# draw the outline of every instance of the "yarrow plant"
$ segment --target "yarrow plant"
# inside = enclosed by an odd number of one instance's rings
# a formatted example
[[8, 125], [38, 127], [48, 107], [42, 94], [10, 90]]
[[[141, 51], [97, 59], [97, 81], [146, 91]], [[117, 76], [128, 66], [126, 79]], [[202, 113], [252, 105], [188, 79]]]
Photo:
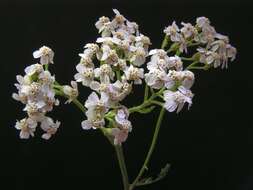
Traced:
[[[16, 87], [18, 92], [13, 94], [13, 98], [23, 104], [27, 116], [16, 123], [15, 127], [20, 131], [19, 135], [22, 140], [32, 137], [39, 126], [44, 132], [42, 138], [48, 140], [57, 132], [60, 122], [49, 117], [47, 113], [60, 103], [57, 97], [61, 96], [67, 99], [64, 103], [73, 103], [84, 113], [84, 119], [79, 123], [84, 130], [100, 130], [115, 148], [123, 180], [124, 190], [132, 190], [138, 186], [147, 185], [158, 181], [164, 177], [168, 171], [170, 165], [166, 165], [156, 177], [142, 177], [147, 168], [156, 143], [162, 120], [166, 111], [179, 113], [183, 108], [185, 104], [190, 108], [193, 96], [191, 89], [195, 81], [194, 70], [207, 70], [213, 68], [227, 68], [229, 60], [234, 61], [236, 54], [236, 49], [229, 43], [229, 37], [216, 32], [209, 19], [205, 17], [198, 17], [194, 25], [182, 22], [180, 27], [174, 22], [163, 30], [165, 36], [160, 49], [149, 49], [151, 42], [149, 38], [140, 32], [138, 24], [127, 20], [118, 10], [112, 9], [115, 14], [113, 19], [103, 16], [94, 24], [100, 34], [95, 43], [85, 44], [83, 52], [79, 54], [81, 60], [76, 66], [76, 73], [69, 85], [63, 85], [56, 81], [55, 77], [48, 69], [53, 64], [54, 52], [48, 47], [44, 46], [34, 52], [33, 57], [39, 61], [25, 68], [25, 76], [17, 75]], [[122, 145], [134, 129], [134, 125], [129, 119], [131, 115], [135, 113], [146, 114], [151, 113], [157, 106], [161, 110], [157, 121], [151, 145], [143, 165], [135, 179], [130, 184], [125, 163]], [[138, 85], [145, 85], [143, 102], [139, 105], [130, 107], [121, 103]], [[82, 104], [78, 99], [79, 94], [78, 87], [78, 82], [83, 87], [89, 88], [93, 91]]]

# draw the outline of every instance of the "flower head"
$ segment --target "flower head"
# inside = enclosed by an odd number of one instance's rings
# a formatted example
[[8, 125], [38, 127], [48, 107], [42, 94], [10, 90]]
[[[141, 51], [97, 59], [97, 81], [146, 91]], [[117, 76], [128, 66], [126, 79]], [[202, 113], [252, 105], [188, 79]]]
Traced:
[[40, 49], [33, 52], [33, 57], [36, 58], [40, 58], [40, 63], [43, 65], [51, 63], [53, 63], [54, 52], [48, 47], [44, 46], [40, 48]]
[[187, 89], [182, 86], [181, 85], [178, 89], [178, 91], [172, 92], [174, 91], [166, 90], [164, 92], [164, 98], [165, 102], [164, 106], [167, 111], [172, 112], [176, 110], [177, 113], [179, 113], [182, 109], [185, 103], [188, 103], [188, 108], [190, 107], [192, 103], [192, 99], [193, 95], [190, 90]]

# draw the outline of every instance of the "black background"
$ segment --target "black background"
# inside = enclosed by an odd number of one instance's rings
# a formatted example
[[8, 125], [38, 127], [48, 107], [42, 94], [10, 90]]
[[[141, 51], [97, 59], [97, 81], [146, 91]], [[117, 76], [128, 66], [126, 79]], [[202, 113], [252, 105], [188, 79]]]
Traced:
[[[64, 84], [69, 83], [75, 73], [75, 66], [79, 60], [78, 53], [82, 52], [82, 48], [86, 43], [95, 41], [97, 37], [97, 31], [93, 24], [102, 15], [113, 17], [112, 8], [116, 8], [131, 21], [136, 21], [140, 26], [140, 31], [151, 38], [152, 48], [159, 47], [163, 38], [162, 29], [174, 20], [178, 22], [193, 22], [197, 16], [208, 16], [218, 32], [229, 35], [231, 42], [238, 50], [237, 60], [230, 64], [228, 70], [211, 70], [207, 72], [196, 72], [196, 82], [192, 90], [195, 94], [193, 105], [189, 112], [185, 109], [179, 114], [167, 114], [163, 123], [157, 147], [151, 160], [148, 175], [155, 175], [168, 161], [171, 165], [171, 169], [167, 177], [159, 183], [141, 189], [160, 189], [183, 190], [187, 189], [204, 190], [253, 190], [253, 153], [252, 91], [252, 19], [252, 6], [251, 2], [227, 1], [148, 1], [77, 1], [8, 1], [2, 0], [0, 4], [0, 42], [1, 94], [0, 157], [0, 189], [122, 189], [120, 173], [114, 151], [104, 137], [97, 131], [83, 131], [80, 126], [80, 122], [84, 119], [82, 114], [72, 105], [63, 105], [56, 107], [54, 112], [48, 115], [63, 122], [56, 136], [49, 141], [40, 140], [40, 132], [32, 139], [26, 141], [18, 139], [18, 132], [14, 127], [16, 119], [22, 119], [26, 114], [22, 111], [23, 105], [11, 99], [12, 92], [16, 91], [14, 86], [16, 74], [23, 74], [23, 69], [28, 65], [36, 62], [32, 57], [32, 52], [43, 45], [47, 45], [55, 51], [55, 64], [52, 68], [52, 72], [56, 74], [57, 80]], [[124, 145], [128, 168], [131, 181], [135, 177], [142, 163], [151, 139], [158, 110], [147, 116], [137, 115], [130, 117], [135, 127]], [[128, 97], [129, 105], [139, 104], [141, 100], [141, 89], [135, 89], [136, 93]], [[90, 91], [83, 88], [81, 98], [84, 101]]]

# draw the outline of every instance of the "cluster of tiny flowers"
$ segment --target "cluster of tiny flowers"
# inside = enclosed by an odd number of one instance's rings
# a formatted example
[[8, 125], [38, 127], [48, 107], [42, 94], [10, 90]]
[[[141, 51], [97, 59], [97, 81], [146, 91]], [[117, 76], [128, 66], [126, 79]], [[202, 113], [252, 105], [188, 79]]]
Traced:
[[183, 70], [183, 63], [179, 57], [175, 55], [176, 56], [169, 57], [166, 52], [162, 49], [154, 49], [149, 52], [149, 55], [151, 55], [151, 61], [147, 63], [147, 68], [149, 72], [145, 74], [145, 80], [147, 85], [154, 89], [158, 89], [165, 88], [164, 95], [163, 97], [165, 101], [164, 107], [170, 112], [177, 110], [177, 114], [183, 107], [184, 103], [192, 104], [192, 99], [193, 95], [190, 90], [190, 89], [194, 82], [194, 75], [191, 71], [187, 70]]
[[133, 83], [137, 85], [142, 84], [144, 76], [144, 69], [140, 68], [145, 62], [148, 55], [148, 48], [151, 43], [149, 38], [139, 33], [138, 26], [135, 22], [128, 21], [124, 16], [120, 14], [118, 10], [114, 9], [115, 17], [111, 20], [107, 17], [101, 17], [95, 24], [96, 27], [101, 35], [101, 37], [97, 38], [96, 43], [89, 43], [85, 45], [85, 49], [83, 53], [79, 54], [81, 58], [80, 62], [76, 67], [77, 73], [74, 77], [76, 81], [82, 83], [82, 85], [90, 88], [94, 91], [90, 95], [85, 103], [87, 120], [83, 121], [82, 124], [83, 129], [100, 128], [105, 126], [105, 114], [112, 108], [119, 107], [114, 119], [113, 131], [112, 133], [115, 138], [114, 143], [120, 144], [126, 140], [128, 132], [132, 131], [130, 121], [127, 120], [128, 116], [127, 108], [124, 107], [124, 111], [121, 110], [122, 106], [120, 102], [131, 92]]
[[182, 28], [178, 27], [175, 21], [169, 26], [164, 29], [164, 32], [171, 42], [175, 43], [173, 47], [178, 47], [180, 52], [187, 52], [187, 46], [191, 46], [195, 43], [203, 47], [196, 48], [200, 55], [199, 62], [202, 63], [213, 66], [215, 68], [220, 66], [223, 68], [227, 68], [227, 64], [229, 57], [233, 61], [236, 55], [236, 48], [229, 44], [229, 38], [226, 36], [216, 32], [215, 28], [210, 24], [210, 20], [205, 17], [197, 17], [195, 27], [190, 23], [186, 23], [182, 22]]
[[[229, 60], [234, 61], [236, 54], [236, 49], [230, 45], [228, 37], [217, 33], [214, 27], [210, 23], [209, 19], [204, 17], [197, 18], [195, 26], [189, 23], [183, 23], [181, 28], [178, 27], [175, 21], [169, 26], [164, 29], [165, 37], [161, 49], [156, 49], [148, 50], [151, 43], [149, 38], [139, 32], [139, 28], [137, 24], [128, 20], [117, 10], [113, 9], [115, 15], [113, 19], [103, 16], [94, 24], [100, 34], [95, 43], [89, 43], [84, 46], [84, 51], [78, 55], [82, 58], [76, 66], [77, 73], [74, 75], [74, 79], [70, 85], [60, 85], [51, 74], [48, 70], [48, 65], [53, 63], [54, 52], [49, 48], [44, 46], [33, 53], [34, 58], [40, 58], [39, 63], [31, 65], [25, 68], [25, 76], [18, 75], [16, 87], [19, 92], [12, 95], [14, 99], [21, 102], [25, 105], [24, 109], [27, 113], [27, 117], [16, 122], [15, 126], [20, 132], [20, 138], [26, 139], [33, 135], [38, 125], [45, 132], [41, 137], [48, 140], [59, 128], [60, 123], [45, 115], [52, 110], [54, 105], [59, 105], [59, 101], [55, 97], [56, 94], [67, 98], [66, 103], [74, 103], [83, 111], [86, 117], [81, 123], [83, 130], [97, 129], [101, 129], [107, 136], [108, 134], [115, 145], [120, 145], [127, 140], [129, 134], [132, 130], [132, 124], [129, 118], [130, 113], [136, 112], [143, 113], [147, 113], [153, 110], [154, 104], [162, 107], [169, 112], [174, 112], [179, 113], [186, 103], [189, 108], [192, 104], [193, 94], [191, 90], [195, 80], [194, 73], [189, 70], [194, 69], [208, 69], [211, 67], [215, 67], [227, 68], [227, 64]], [[144, 99], [143, 103], [130, 109], [123, 105], [122, 101], [132, 92], [134, 85], [140, 85], [144, 83], [146, 85]], [[82, 83], [82, 86], [90, 88], [92, 91], [86, 100], [83, 106], [77, 99], [79, 94], [78, 83]], [[180, 57], [181, 54], [186, 54], [188, 49], [197, 46], [195, 54], [191, 57]], [[190, 65], [184, 67], [183, 61], [193, 61]], [[168, 54], [173, 52], [172, 57]], [[195, 64], [202, 64], [199, 67]]]
[[40, 63], [34, 64], [29, 66], [25, 68], [25, 76], [17, 75], [17, 82], [15, 85], [19, 93], [13, 93], [13, 98], [18, 101], [26, 105], [23, 110], [27, 112], [27, 117], [19, 121], [17, 121], [15, 126], [20, 132], [20, 138], [27, 139], [31, 136], [33, 137], [39, 122], [40, 124], [40, 128], [45, 132], [41, 138], [48, 139], [53, 135], [54, 135], [59, 127], [60, 123], [59, 121], [54, 122], [52, 118], [46, 116], [46, 113], [52, 111], [54, 105], [59, 105], [59, 101], [55, 97], [55, 93], [53, 89], [53, 85], [55, 81], [55, 79], [48, 70], [43, 69], [43, 65], [47, 65], [53, 63], [53, 59], [54, 53], [50, 48], [44, 46], [38, 50], [33, 53], [34, 58], [40, 58]]

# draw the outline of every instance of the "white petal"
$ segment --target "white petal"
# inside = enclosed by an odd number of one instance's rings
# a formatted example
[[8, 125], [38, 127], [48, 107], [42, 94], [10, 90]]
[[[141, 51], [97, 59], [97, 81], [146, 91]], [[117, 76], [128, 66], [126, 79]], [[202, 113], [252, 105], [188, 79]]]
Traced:
[[21, 130], [19, 135], [21, 139], [29, 139], [30, 135], [30, 133], [29, 132], [25, 132]]
[[153, 55], [157, 53], [159, 51], [156, 49], [151, 50], [149, 51], [149, 55]]
[[42, 52], [38, 50], [37, 50], [33, 52], [33, 56], [34, 58], [38, 58], [42, 56]]
[[120, 15], [120, 13], [117, 9], [113, 9], [113, 11], [116, 15]]
[[90, 84], [90, 87], [92, 90], [99, 91], [100, 87], [100, 83], [96, 81], [92, 81]]
[[81, 125], [84, 130], [88, 130], [92, 128], [93, 127], [90, 121], [86, 120], [85, 120], [83, 121], [82, 121]]
[[88, 108], [91, 106], [92, 106], [96, 105], [99, 100], [98, 95], [94, 92], [92, 92], [87, 99], [85, 103], [85, 107]]
[[52, 135], [48, 133], [44, 133], [42, 136], [43, 139], [48, 140], [50, 139]]
[[164, 108], [170, 112], [176, 111], [175, 110], [177, 107], [177, 105], [174, 101], [170, 100], [171, 101], [166, 101], [164, 105]]
[[74, 75], [75, 80], [78, 82], [82, 82], [84, 79], [83, 75], [79, 73], [78, 73]]
[[83, 74], [85, 71], [85, 66], [83, 64], [79, 63], [76, 67], [76, 69], [78, 72]]

